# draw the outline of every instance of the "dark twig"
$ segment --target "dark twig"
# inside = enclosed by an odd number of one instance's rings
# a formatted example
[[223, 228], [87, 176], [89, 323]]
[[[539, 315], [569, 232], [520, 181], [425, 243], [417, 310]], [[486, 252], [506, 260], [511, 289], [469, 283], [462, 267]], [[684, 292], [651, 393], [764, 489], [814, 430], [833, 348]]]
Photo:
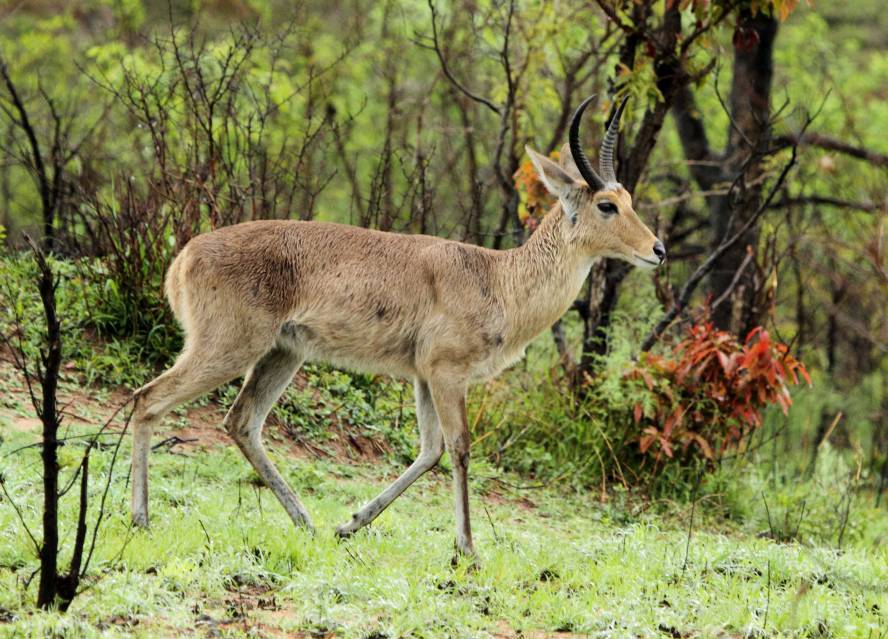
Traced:
[[7, 490], [4, 477], [0, 474], [0, 490], [2, 490], [7, 500], [12, 506], [16, 513], [19, 520], [33, 544], [36, 553], [39, 555], [40, 549], [40, 545], [31, 531], [18, 504], [13, 499]]
[[495, 542], [498, 544], [500, 540], [499, 539], [495, 526], [489, 511], [487, 507], [486, 503], [482, 503], [484, 510], [490, 525]]
[[428, 0], [428, 5], [431, 11], [432, 43], [432, 48], [435, 52], [439, 60], [442, 71], [447, 78], [452, 84], [456, 88], [470, 99], [485, 106], [498, 115], [502, 114], [502, 108], [486, 98], [471, 91], [467, 88], [452, 74], [440, 45], [438, 36], [437, 23], [438, 14], [433, 0]]
[[776, 201], [771, 204], [770, 208], [784, 208], [811, 204], [814, 205], [821, 205], [868, 212], [875, 212], [885, 208], [885, 204], [880, 205], [874, 202], [860, 201], [852, 201], [826, 196], [814, 195], [810, 196], [786, 197]]
[[807, 133], [803, 132], [798, 134], [789, 134], [778, 137], [775, 142], [784, 146], [812, 146], [841, 153], [859, 159], [864, 160], [880, 168], [888, 167], [888, 155], [865, 148], [852, 145], [833, 137], [817, 133]]
[[693, 490], [692, 499], [692, 505], [690, 514], [684, 559], [682, 569], [682, 576], [684, 576], [688, 565], [689, 555], [689, 551], [691, 542], [694, 518], [697, 501], [698, 492], [702, 479], [705, 470], [701, 468], [698, 473]]
[[753, 227], [766, 209], [768, 209], [775, 195], [784, 182], [790, 170], [795, 164], [797, 157], [797, 147], [792, 147], [792, 153], [790, 159], [785, 165], [768, 195], [758, 208], [734, 234], [719, 245], [688, 279], [682, 288], [675, 305], [665, 315], [646, 338], [641, 346], [640, 351], [645, 352], [650, 349], [672, 322], [687, 306], [693, 293], [697, 286], [712, 268], [720, 257], [737, 242], [741, 239], [748, 230]]
[[731, 282], [729, 285], [711, 305], [709, 310], [713, 310], [716, 308], [728, 298], [736, 287], [748, 265], [752, 261], [753, 255], [751, 252], [747, 252], [747, 253], [740, 265], [737, 269]]
[[774, 530], [770, 511], [768, 503], [764, 492], [762, 492], [762, 497], [766, 512], [767, 520], [771, 539], [775, 539], [775, 534]]
[[198, 438], [190, 438], [184, 439], [177, 436], [172, 436], [152, 446], [150, 450], [154, 451], [166, 447], [170, 450], [177, 445], [199, 441]]
[[212, 542], [209, 534], [202, 520], [203, 519], [198, 518], [198, 522], [202, 531], [203, 531], [206, 541], [206, 546], [207, 551], [211, 551], [212, 547]]

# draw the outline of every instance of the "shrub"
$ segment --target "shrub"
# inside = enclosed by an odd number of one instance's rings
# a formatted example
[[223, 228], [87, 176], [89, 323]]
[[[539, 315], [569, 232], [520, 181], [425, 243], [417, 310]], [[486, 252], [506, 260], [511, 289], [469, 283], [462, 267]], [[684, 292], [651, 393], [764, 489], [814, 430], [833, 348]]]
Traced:
[[[746, 437], [761, 427], [766, 406], [775, 405], [787, 411], [791, 403], [788, 387], [809, 378], [804, 366], [762, 328], [752, 331], [743, 342], [705, 321], [689, 326], [677, 346], [662, 354], [645, 354], [633, 361], [638, 332], [645, 333], [647, 328], [628, 319], [620, 323], [614, 347], [580, 389], [571, 389], [553, 372], [510, 371], [508, 381], [493, 382], [473, 395], [470, 416], [475, 444], [494, 463], [506, 469], [546, 480], [559, 479], [581, 489], [593, 486], [602, 491], [614, 486], [672, 497], [691, 494], [700, 470], [712, 471], [727, 450], [747, 445]], [[551, 361], [552, 353], [534, 353], [542, 361]]]
[[680, 448], [680, 456], [699, 454], [708, 460], [714, 460], [731, 447], [739, 445], [744, 437], [762, 424], [762, 408], [777, 403], [786, 414], [792, 402], [787, 384], [798, 384], [800, 375], [810, 384], [810, 378], [804, 366], [790, 354], [786, 345], [773, 341], [763, 327], [754, 328], [741, 344], [733, 334], [717, 329], [708, 321], [691, 325], [686, 336], [669, 355], [646, 354], [627, 375], [627, 379], [642, 383], [649, 394], [647, 400], [633, 405], [633, 420], [642, 430], [638, 440], [640, 453], [654, 457], [655, 464], [676, 457], [676, 448]]

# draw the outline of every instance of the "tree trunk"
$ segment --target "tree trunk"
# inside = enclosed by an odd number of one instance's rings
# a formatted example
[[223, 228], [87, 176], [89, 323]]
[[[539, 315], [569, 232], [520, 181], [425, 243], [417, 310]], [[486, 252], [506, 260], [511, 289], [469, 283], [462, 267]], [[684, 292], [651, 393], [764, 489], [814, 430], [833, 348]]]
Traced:
[[[746, 222], [760, 205], [762, 162], [770, 142], [770, 100], [773, 70], [773, 47], [777, 32], [777, 20], [761, 11], [754, 15], [742, 10], [734, 38], [734, 58], [732, 88], [729, 100], [731, 127], [721, 172], [723, 180], [732, 182], [735, 186], [728, 195], [710, 199], [711, 242], [713, 249]], [[725, 303], [714, 309], [712, 318], [717, 327], [744, 335], [759, 323], [763, 310], [755, 307], [756, 282], [754, 269], [746, 269], [740, 277], [731, 296], [731, 303]], [[758, 240], [758, 228], [754, 226], [745, 233], [744, 237], [716, 260], [709, 279], [709, 289], [714, 299], [729, 289], [749, 249], [754, 251]]]
[[[646, 111], [630, 147], [621, 136], [618, 153], [621, 158], [618, 169], [618, 178], [628, 192], [633, 193], [641, 178], [676, 93], [688, 80], [681, 72], [675, 50], [681, 28], [681, 19], [677, 2], [664, 13], [662, 25], [657, 32], [657, 51], [654, 62], [657, 87], [664, 99]], [[590, 276], [590, 293], [582, 316], [584, 320], [584, 332], [578, 379], [582, 380], [585, 375], [591, 373], [598, 358], [608, 352], [610, 323], [619, 298], [619, 286], [631, 270], [629, 265], [620, 260], [606, 259], [593, 266]], [[627, 37], [620, 54], [620, 67], [633, 68], [637, 50], [641, 40], [641, 31]], [[643, 25], [649, 15], [649, 5], [636, 4], [633, 9], [634, 24]]]
[[579, 368], [579, 381], [593, 370], [599, 358], [607, 354], [609, 343], [609, 329], [618, 300], [620, 284], [632, 269], [628, 264], [614, 259], [604, 259], [593, 265], [589, 278], [590, 293], [587, 312], [583, 314], [584, 325], [583, 338], [583, 348]]
[[59, 418], [57, 407], [56, 393], [61, 361], [61, 331], [55, 305], [55, 283], [53, 274], [40, 252], [34, 247], [41, 273], [39, 287], [46, 319], [46, 351], [41, 354], [44, 366], [40, 379], [42, 387], [42, 405], [40, 416], [43, 426], [42, 456], [44, 501], [43, 510], [43, 538], [40, 551], [41, 566], [38, 593], [38, 607], [49, 608], [55, 603], [59, 577], [57, 568], [59, 539], [58, 532], [58, 476], [59, 470], [57, 457]]

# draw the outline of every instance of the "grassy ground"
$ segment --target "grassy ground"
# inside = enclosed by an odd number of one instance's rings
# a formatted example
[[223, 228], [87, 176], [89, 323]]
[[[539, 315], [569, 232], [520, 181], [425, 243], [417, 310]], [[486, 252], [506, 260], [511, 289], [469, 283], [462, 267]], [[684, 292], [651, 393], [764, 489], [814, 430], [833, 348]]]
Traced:
[[[293, 528], [282, 509], [215, 425], [221, 409], [210, 406], [179, 414], [154, 441], [175, 434], [196, 441], [158, 449], [151, 458], [151, 531], [132, 531], [128, 526], [127, 439], [111, 487], [107, 509], [114, 514], [103, 527], [87, 590], [76, 599], [67, 615], [33, 612], [35, 555], [8, 499], [0, 499], [0, 636], [134, 636], [479, 637], [603, 636], [612, 637], [883, 637], [888, 633], [888, 546], [864, 535], [841, 550], [811, 543], [777, 543], [742, 526], [698, 524], [688, 542], [691, 505], [683, 505], [667, 516], [610, 501], [603, 505], [596, 494], [567, 494], [554, 488], [527, 488], [522, 479], [505, 477], [483, 463], [473, 464], [472, 504], [479, 565], [452, 565], [452, 505], [447, 467], [422, 479], [371, 526], [346, 543], [337, 541], [332, 532], [360, 503], [373, 496], [403, 468], [370, 453], [360, 444], [340, 446], [333, 440], [307, 451], [272, 428], [270, 444], [279, 466], [306, 503], [319, 531], [313, 536]], [[39, 530], [39, 481], [37, 449], [8, 453], [35, 440], [35, 425], [20, 390], [7, 380], [0, 409], [0, 472], [32, 528]], [[71, 396], [71, 433], [98, 423], [116, 397], [101, 393], [98, 397]], [[113, 448], [105, 448], [91, 458], [96, 492], [107, 471]], [[63, 449], [62, 462], [69, 470], [80, 456], [73, 446]], [[65, 543], [70, 544], [73, 513], [65, 510]], [[705, 500], [696, 506], [696, 519], [708, 520]]]

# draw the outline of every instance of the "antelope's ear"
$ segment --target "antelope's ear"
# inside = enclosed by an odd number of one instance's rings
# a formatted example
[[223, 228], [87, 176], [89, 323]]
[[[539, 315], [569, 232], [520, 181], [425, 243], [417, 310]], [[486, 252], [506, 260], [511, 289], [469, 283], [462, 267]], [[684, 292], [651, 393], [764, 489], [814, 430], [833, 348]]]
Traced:
[[569, 143], [565, 143], [562, 147], [559, 153], [559, 163], [562, 169], [571, 176], [574, 180], [578, 181], [583, 179], [575, 162], [571, 151]]
[[526, 146], [525, 149], [533, 163], [538, 173], [540, 179], [548, 191], [553, 195], [559, 197], [566, 196], [575, 186], [575, 179], [557, 164], [548, 158], [532, 150], [530, 147]]

